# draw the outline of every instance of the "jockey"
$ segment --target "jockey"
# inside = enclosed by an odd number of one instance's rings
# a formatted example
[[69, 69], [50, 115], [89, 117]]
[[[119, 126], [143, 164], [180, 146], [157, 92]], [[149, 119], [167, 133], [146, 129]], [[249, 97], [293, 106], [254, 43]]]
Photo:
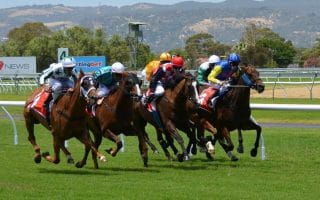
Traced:
[[113, 77], [112, 74], [115, 73], [123, 73], [125, 68], [123, 64], [119, 62], [115, 62], [112, 66], [106, 66], [102, 67], [95, 71], [94, 70], [93, 76], [94, 78], [97, 82], [98, 86], [97, 93], [97, 97], [100, 98], [107, 96], [112, 89], [116, 86], [116, 81]]
[[[232, 74], [238, 71], [238, 66], [240, 62], [240, 57], [239, 55], [235, 53], [231, 53], [228, 57], [228, 59], [220, 62], [220, 63], [213, 68], [208, 77], [209, 82], [214, 84], [214, 87], [209, 87], [205, 92], [206, 94], [201, 104], [204, 108], [208, 108], [208, 103], [211, 98], [214, 97], [211, 101], [211, 106], [213, 109], [218, 98], [226, 93], [227, 89], [226, 85], [226, 81], [230, 78]], [[217, 94], [215, 98], [214, 96]], [[217, 95], [218, 90], [219, 92]]]
[[210, 56], [208, 61], [201, 64], [198, 69], [197, 74], [197, 80], [200, 86], [203, 85], [208, 85], [208, 76], [216, 64], [217, 66], [220, 61], [220, 59], [217, 55], [214, 55]]
[[147, 74], [147, 78], [150, 82], [148, 91], [147, 92], [145, 101], [148, 103], [149, 103], [153, 100], [155, 96], [162, 96], [164, 92], [164, 88], [163, 86], [166, 73], [167, 70], [171, 70], [172, 68], [172, 66], [170, 62], [171, 60], [171, 56], [169, 53], [165, 52], [163, 52], [160, 56], [160, 62], [158, 67], [156, 67], [149, 69], [149, 71], [152, 70], [152, 72]]
[[72, 57], [65, 57], [62, 61], [61, 63], [52, 63], [48, 69], [44, 70], [42, 75], [41, 76], [39, 81], [41, 85], [45, 84], [46, 79], [48, 79], [48, 82], [50, 87], [52, 91], [52, 96], [54, 101], [56, 101], [65, 89], [73, 88], [76, 81], [77, 77], [74, 71], [74, 68], [76, 64], [75, 59]]
[[165, 91], [164, 87], [165, 83], [175, 72], [179, 71], [183, 68], [184, 62], [183, 58], [179, 56], [176, 56], [172, 58], [171, 62], [169, 62], [169, 60], [160, 61], [160, 65], [155, 72], [154, 72], [150, 82], [149, 89], [147, 93], [147, 98], [146, 102], [149, 103], [155, 98], [153, 97], [159, 97], [163, 95]]

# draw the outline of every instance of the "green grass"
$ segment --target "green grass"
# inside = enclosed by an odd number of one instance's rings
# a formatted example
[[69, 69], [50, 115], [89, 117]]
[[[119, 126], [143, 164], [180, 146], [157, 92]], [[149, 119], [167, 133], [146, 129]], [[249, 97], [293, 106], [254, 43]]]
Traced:
[[[144, 168], [138, 152], [136, 137], [125, 137], [125, 151], [114, 158], [108, 157], [108, 163], [100, 163], [101, 169], [97, 170], [92, 169], [93, 165], [90, 158], [85, 168], [79, 169], [67, 164], [64, 156], [61, 152], [62, 159], [60, 164], [54, 165], [43, 160], [41, 164], [35, 164], [32, 159], [34, 154], [31, 145], [27, 140], [27, 134], [22, 121], [17, 121], [19, 134], [19, 145], [13, 145], [12, 128], [8, 120], [1, 119], [0, 124], [0, 199], [320, 199], [319, 187], [320, 181], [319, 166], [320, 162], [319, 129], [264, 128], [263, 132], [266, 144], [267, 160], [261, 161], [259, 157], [253, 158], [248, 155], [255, 138], [255, 134], [252, 130], [244, 132], [245, 153], [236, 155], [241, 159], [237, 162], [230, 162], [219, 145], [216, 150], [216, 161], [208, 162], [202, 153], [192, 157], [191, 161], [183, 163], [167, 161], [161, 151], [159, 155], [149, 154], [149, 168]], [[52, 138], [49, 132], [39, 126], [36, 129], [37, 140], [43, 151], [49, 150], [52, 154]], [[69, 147], [74, 157], [77, 161], [82, 157], [83, 147], [78, 141], [71, 139]], [[104, 139], [101, 149], [116, 145]], [[153, 129], [148, 128], [153, 141], [160, 150], [160, 148], [155, 139]], [[233, 141], [237, 142], [235, 133], [232, 133]]]

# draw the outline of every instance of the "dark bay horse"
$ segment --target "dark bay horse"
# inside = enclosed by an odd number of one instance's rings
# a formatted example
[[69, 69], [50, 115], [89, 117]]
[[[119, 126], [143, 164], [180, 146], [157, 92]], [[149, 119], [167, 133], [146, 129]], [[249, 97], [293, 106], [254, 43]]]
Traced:
[[[133, 126], [132, 119], [133, 121], [133, 109], [134, 99], [138, 100], [141, 95], [139, 81], [136, 74], [130, 73], [124, 73], [122, 74], [114, 74], [119, 77], [115, 77], [119, 81], [119, 85], [117, 89], [103, 99], [102, 103], [96, 107], [95, 116], [90, 118], [88, 121], [89, 128], [92, 132], [95, 138], [94, 143], [96, 148], [98, 149], [100, 145], [102, 140], [102, 136], [107, 138], [116, 143], [117, 147], [108, 151], [114, 157], [122, 147], [122, 143], [118, 136], [121, 132], [122, 133], [128, 136], [138, 136], [140, 153], [145, 166], [147, 166], [147, 159], [148, 161], [147, 153], [148, 149], [146, 145], [145, 137], [137, 132]], [[95, 168], [99, 168], [95, 154], [92, 154]], [[81, 165], [77, 166], [81, 168]]]
[[29, 136], [28, 138], [35, 152], [34, 160], [37, 164], [41, 162], [41, 155], [40, 147], [37, 145], [34, 133], [34, 124], [40, 123], [52, 132], [55, 156], [51, 157], [48, 153], [43, 153], [42, 156], [50, 162], [57, 164], [60, 162], [59, 154], [60, 148], [66, 153], [67, 157], [73, 160], [70, 153], [64, 146], [64, 141], [73, 137], [75, 137], [83, 143], [85, 144], [86, 149], [92, 149], [97, 153], [101, 160], [105, 160], [105, 157], [94, 148], [88, 135], [88, 131], [86, 125], [86, 115], [84, 111], [88, 100], [95, 92], [92, 76], [85, 76], [81, 71], [78, 81], [77, 81], [73, 90], [70, 90], [64, 95], [52, 106], [51, 119], [51, 125], [49, 125], [45, 119], [38, 114], [29, 106], [32, 102], [34, 98], [43, 88], [43, 87], [36, 90], [26, 102], [24, 109], [24, 117]]
[[152, 113], [147, 110], [145, 105], [140, 102], [135, 105], [134, 125], [137, 129], [142, 135], [147, 135], [145, 128], [148, 122], [156, 128], [157, 134], [157, 138], [167, 157], [170, 158], [170, 154], [167, 150], [166, 144], [162, 137], [162, 133], [165, 133], [167, 140], [169, 144], [173, 144], [173, 138], [178, 142], [183, 153], [179, 154], [177, 149], [173, 146], [174, 153], [177, 155], [179, 161], [189, 160], [189, 156], [185, 147], [183, 139], [178, 132], [176, 128], [177, 128], [187, 133], [188, 136], [192, 138], [194, 137], [190, 126], [189, 120], [192, 114], [195, 114], [197, 106], [196, 103], [197, 102], [196, 95], [197, 90], [196, 89], [194, 83], [196, 83], [195, 79], [193, 76], [186, 74], [178, 74], [177, 80], [177, 84], [172, 88], [166, 89], [164, 96], [158, 99], [158, 102], [156, 107], [161, 119], [163, 127], [161, 127], [154, 117]]
[[[263, 82], [259, 76], [259, 72], [255, 68], [250, 66], [245, 65], [240, 68], [240, 72], [238, 76], [235, 76], [234, 80], [235, 84], [230, 85], [228, 93], [221, 98], [216, 104], [215, 108], [211, 115], [212, 119], [212, 122], [217, 130], [217, 137], [215, 137], [214, 142], [215, 143], [217, 139], [223, 148], [230, 158], [234, 161], [239, 160], [236, 156], [231, 153], [234, 147], [230, 137], [230, 132], [236, 129], [241, 130], [256, 130], [257, 132], [254, 148], [250, 151], [252, 156], [257, 156], [257, 149], [259, 145], [259, 141], [261, 133], [261, 128], [258, 124], [254, 122], [251, 117], [250, 100], [250, 88], [257, 90], [259, 94], [264, 91], [265, 86], [264, 86]], [[228, 144], [225, 144], [224, 140], [225, 138]]]

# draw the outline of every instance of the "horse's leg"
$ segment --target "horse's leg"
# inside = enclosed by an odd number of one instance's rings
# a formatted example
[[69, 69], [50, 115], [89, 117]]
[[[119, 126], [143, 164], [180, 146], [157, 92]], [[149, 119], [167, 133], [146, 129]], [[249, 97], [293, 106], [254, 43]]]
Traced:
[[175, 147], [173, 138], [171, 137], [170, 133], [169, 133], [165, 131], [165, 135], [167, 143], [168, 144], [175, 155], [178, 153], [178, 149]]
[[[102, 134], [100, 130], [98, 125], [93, 121], [89, 121], [88, 124], [89, 129], [93, 134], [94, 138], [94, 142], [93, 143], [94, 147], [98, 150], [100, 145], [101, 145], [102, 139]], [[94, 164], [94, 168], [97, 169], [99, 168], [97, 158], [97, 154], [92, 151], [91, 150], [93, 162]]]
[[168, 148], [168, 144], [164, 139], [162, 135], [162, 132], [158, 129], [156, 127], [156, 131], [158, 143], [159, 143], [164, 152], [166, 157], [167, 157], [168, 160], [172, 160], [172, 158], [167, 148]]
[[238, 139], [239, 145], [237, 149], [238, 154], [239, 153], [243, 153], [244, 151], [243, 142], [243, 138], [242, 134], [241, 129], [236, 130], [238, 131]]
[[168, 131], [179, 144], [180, 144], [183, 154], [179, 154], [177, 155], [179, 162], [182, 162], [184, 160], [189, 160], [189, 156], [185, 147], [183, 139], [178, 132], [175, 126], [171, 121], [172, 120], [168, 120], [166, 124], [166, 127]]
[[50, 153], [46, 152], [42, 153], [42, 155], [46, 160], [55, 164], [58, 164], [60, 161], [60, 147], [64, 145], [63, 142], [65, 141], [60, 139], [59, 138], [56, 133], [52, 132], [53, 137], [53, 141], [54, 155], [53, 157], [48, 154]]
[[67, 158], [67, 163], [70, 164], [74, 164], [74, 160], [72, 156], [71, 155], [71, 154], [65, 146], [63, 143], [61, 146], [61, 150], [63, 151]]
[[108, 129], [104, 132], [104, 136], [111, 140], [111, 141], [115, 142], [117, 146], [116, 149], [111, 148], [107, 150], [106, 150], [111, 156], [115, 157], [120, 149], [121, 149], [123, 145], [119, 137], [113, 133], [113, 132]]
[[149, 138], [148, 134], [145, 132], [144, 131], [144, 135], [146, 143], [147, 143], [153, 152], [153, 153], [158, 154], [159, 154], [159, 152], [155, 145], [153, 144]]
[[254, 148], [250, 150], [252, 151], [250, 153], [252, 157], [255, 157], [257, 155], [257, 151], [259, 146], [259, 141], [261, 136], [261, 132], [262, 130], [260, 125], [256, 123], [254, 119], [251, 116], [250, 119], [243, 125], [241, 127], [242, 130], [256, 130], [256, 138], [254, 146]]
[[230, 133], [227, 128], [222, 128], [218, 130], [218, 139], [219, 143], [223, 148], [227, 154], [231, 161], [237, 161], [238, 159], [232, 152], [234, 148], [234, 146], [231, 139], [230, 134]]
[[197, 143], [196, 132], [196, 127], [191, 123], [189, 123], [189, 127], [186, 128], [186, 133], [189, 139], [189, 141], [187, 147], [187, 152], [190, 153], [190, 152], [194, 155], [198, 154], [197, 153], [197, 145], [196, 147]]
[[82, 168], [86, 163], [87, 158], [91, 148], [91, 150], [92, 150], [101, 161], [106, 162], [106, 159], [104, 155], [99, 152], [98, 151], [94, 146], [89, 134], [88, 130], [84, 130], [82, 135], [80, 135], [76, 136], [77, 139], [82, 142], [85, 146], [85, 152], [84, 156], [82, 160], [76, 163], [76, 167], [78, 168]]
[[32, 120], [27, 119], [27, 117], [25, 117], [25, 122], [28, 133], [28, 139], [32, 145], [35, 152], [34, 158], [34, 162], [36, 163], [40, 163], [41, 161], [41, 157], [40, 146], [37, 145], [36, 140], [34, 133], [34, 124]]
[[141, 132], [138, 132], [139, 148], [140, 152], [144, 165], [144, 167], [148, 167], [148, 148], [146, 142], [146, 138], [143, 133], [142, 135]]

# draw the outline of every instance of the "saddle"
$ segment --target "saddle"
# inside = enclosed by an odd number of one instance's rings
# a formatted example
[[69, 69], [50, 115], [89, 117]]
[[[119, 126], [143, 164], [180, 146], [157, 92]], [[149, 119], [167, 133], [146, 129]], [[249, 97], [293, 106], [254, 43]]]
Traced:
[[44, 88], [43, 90], [36, 95], [32, 102], [29, 106], [29, 107], [35, 111], [48, 121], [49, 121], [50, 112], [49, 107], [49, 105], [52, 99], [51, 91], [47, 88]]

